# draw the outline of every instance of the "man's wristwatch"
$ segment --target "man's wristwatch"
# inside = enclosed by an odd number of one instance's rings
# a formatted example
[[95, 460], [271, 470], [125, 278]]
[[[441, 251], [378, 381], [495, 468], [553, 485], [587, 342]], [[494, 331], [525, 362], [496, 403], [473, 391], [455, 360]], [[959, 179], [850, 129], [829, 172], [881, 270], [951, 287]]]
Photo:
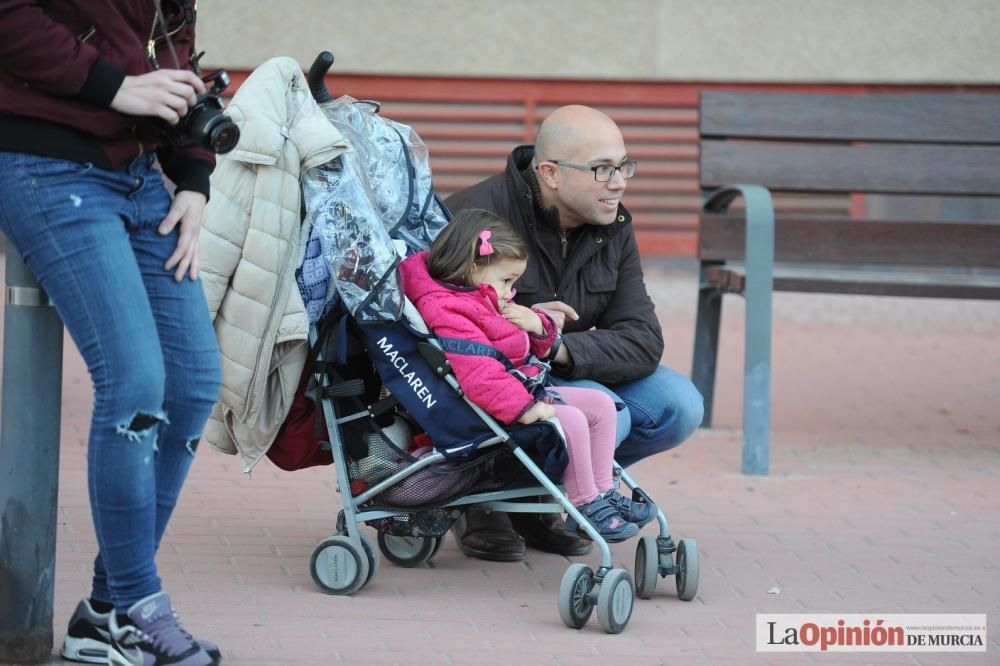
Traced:
[[549, 361], [554, 361], [562, 345], [563, 340], [561, 335], [557, 335], [553, 340], [549, 351], [545, 359]]

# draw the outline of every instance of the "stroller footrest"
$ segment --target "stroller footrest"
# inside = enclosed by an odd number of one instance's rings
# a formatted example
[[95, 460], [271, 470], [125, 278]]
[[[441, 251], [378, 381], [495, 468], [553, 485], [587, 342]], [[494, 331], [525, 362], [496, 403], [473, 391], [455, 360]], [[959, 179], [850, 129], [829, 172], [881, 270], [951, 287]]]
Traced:
[[354, 397], [364, 395], [365, 387], [363, 380], [359, 379], [350, 379], [323, 387], [321, 394], [323, 398], [350, 397]]

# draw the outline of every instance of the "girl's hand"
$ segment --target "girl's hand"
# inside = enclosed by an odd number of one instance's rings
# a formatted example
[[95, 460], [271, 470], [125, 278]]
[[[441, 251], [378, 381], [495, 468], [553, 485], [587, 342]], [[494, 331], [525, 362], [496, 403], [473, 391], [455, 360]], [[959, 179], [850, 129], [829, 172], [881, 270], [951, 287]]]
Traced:
[[507, 320], [516, 325], [524, 331], [538, 335], [544, 335], [545, 333], [543, 322], [537, 313], [528, 308], [512, 302], [504, 304], [503, 315]]
[[199, 235], [203, 213], [207, 203], [207, 197], [201, 193], [187, 190], [183, 190], [175, 194], [169, 213], [159, 226], [158, 230], [161, 235], [169, 235], [179, 223], [180, 229], [176, 248], [165, 264], [166, 271], [175, 270], [175, 281], [181, 282], [186, 272], [192, 281], [197, 279], [199, 270]]
[[517, 421], [522, 424], [528, 424], [543, 420], [547, 420], [555, 417], [556, 413], [554, 407], [544, 402], [536, 402], [532, 407], [527, 410]]

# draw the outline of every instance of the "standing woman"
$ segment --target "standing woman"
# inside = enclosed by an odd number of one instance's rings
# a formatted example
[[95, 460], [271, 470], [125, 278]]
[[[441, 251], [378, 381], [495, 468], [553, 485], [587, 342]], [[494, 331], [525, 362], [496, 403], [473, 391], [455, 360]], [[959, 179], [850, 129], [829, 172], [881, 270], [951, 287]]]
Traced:
[[[113, 0], [0, 0], [0, 228], [23, 257], [51, 300], [87, 364], [95, 391], [88, 445], [88, 489], [98, 546], [91, 598], [81, 601], [70, 623], [62, 654], [69, 659], [96, 663], [201, 665], [219, 663], [218, 647], [191, 637], [181, 626], [158, 577], [154, 556], [191, 464], [207, 417], [218, 396], [220, 377], [218, 349], [198, 273], [198, 237], [215, 157], [209, 149], [153, 138], [183, 117], [206, 87], [191, 69], [195, 15], [193, 1]], [[176, 187], [175, 197], [168, 195], [159, 166]]]

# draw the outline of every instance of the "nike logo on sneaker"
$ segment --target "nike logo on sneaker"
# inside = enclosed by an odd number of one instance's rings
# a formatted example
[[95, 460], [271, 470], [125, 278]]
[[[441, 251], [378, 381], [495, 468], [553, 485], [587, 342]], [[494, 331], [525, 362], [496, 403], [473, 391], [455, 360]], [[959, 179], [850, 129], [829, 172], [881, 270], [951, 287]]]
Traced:
[[149, 603], [142, 607], [140, 611], [140, 614], [143, 620], [148, 620], [155, 612], [158, 606], [154, 603]]

